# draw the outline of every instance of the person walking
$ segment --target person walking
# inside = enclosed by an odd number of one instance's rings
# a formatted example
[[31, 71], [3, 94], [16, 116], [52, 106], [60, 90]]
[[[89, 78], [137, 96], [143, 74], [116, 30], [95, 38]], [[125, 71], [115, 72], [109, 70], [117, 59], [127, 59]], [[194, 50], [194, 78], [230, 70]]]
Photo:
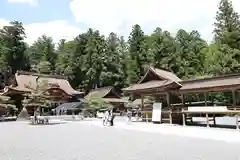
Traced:
[[130, 110], [128, 108], [127, 113], [127, 122], [130, 123], [131, 121], [132, 114]]
[[108, 124], [109, 112], [107, 111], [105, 111], [103, 118], [103, 125], [106, 126]]

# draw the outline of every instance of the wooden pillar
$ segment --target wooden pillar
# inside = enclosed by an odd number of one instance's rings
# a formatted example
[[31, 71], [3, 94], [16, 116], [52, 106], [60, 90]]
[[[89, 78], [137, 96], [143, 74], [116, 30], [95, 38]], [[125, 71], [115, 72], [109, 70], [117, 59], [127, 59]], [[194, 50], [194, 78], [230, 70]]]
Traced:
[[209, 127], [209, 120], [208, 113], [206, 113], [206, 119], [207, 127]]
[[170, 102], [170, 97], [169, 93], [166, 93], [166, 98], [167, 96], [166, 100], [167, 98], [167, 105], [169, 109], [171, 105]]
[[207, 106], [207, 94], [208, 93], [204, 92], [204, 96], [205, 106]]
[[234, 110], [236, 110], [236, 97], [235, 90], [232, 90], [232, 94], [233, 102], [232, 107], [233, 105]]
[[142, 112], [144, 108], [144, 97], [145, 96], [141, 95], [141, 108]]
[[169, 117], [170, 124], [172, 124], [172, 110], [170, 108]]
[[167, 102], [167, 106], [169, 110], [169, 123], [172, 124], [172, 111], [170, 101], [170, 95], [167, 91], [166, 96]]
[[210, 91], [209, 96], [210, 98], [211, 96], [210, 100], [211, 98], [211, 105], [214, 105], [214, 102], [213, 95]]
[[[142, 118], [144, 118], [144, 96], [142, 94], [141, 96], [141, 112]], [[145, 115], [146, 117], [145, 118], [147, 118], [147, 115]], [[148, 119], [145, 120], [148, 122]], [[143, 120], [144, 119], [142, 119], [142, 120]]]
[[148, 124], [149, 120], [148, 113], [146, 113], [146, 121]]
[[183, 109], [185, 106], [185, 97], [183, 93], [181, 93], [182, 109], [181, 111], [182, 113], [182, 119], [183, 123], [182, 121], [183, 125], [184, 127], [186, 125], [186, 121], [185, 114], [183, 112], [184, 109]]
[[[184, 114], [182, 111], [182, 116], [183, 120], [182, 118], [183, 124], [184, 127], [186, 124], [185, 112]], [[183, 112], [183, 109], [182, 110]]]
[[238, 114], [237, 116], [236, 114], [236, 129], [239, 130], [239, 119], [238, 121], [239, 117]]
[[185, 105], [185, 98], [184, 94], [181, 94], [182, 107], [182, 109]]

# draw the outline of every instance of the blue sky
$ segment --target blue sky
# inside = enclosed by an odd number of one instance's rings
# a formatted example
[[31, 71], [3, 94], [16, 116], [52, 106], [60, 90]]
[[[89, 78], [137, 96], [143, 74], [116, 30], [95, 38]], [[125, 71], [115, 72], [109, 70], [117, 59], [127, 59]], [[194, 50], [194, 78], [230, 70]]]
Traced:
[[[107, 36], [110, 32], [114, 32], [126, 36], [130, 33], [131, 29], [134, 24], [140, 24], [143, 30], [147, 34], [149, 34], [157, 27], [168, 30], [173, 34], [177, 32], [177, 30], [181, 28], [189, 31], [194, 30], [198, 30], [204, 39], [211, 41], [212, 37], [213, 24], [217, 9], [217, 6], [220, 0], [138, 0], [0, 0], [0, 27], [6, 25], [9, 21], [18, 20], [23, 22], [27, 35], [26, 43], [32, 44], [39, 36], [45, 34], [52, 37], [56, 43], [62, 38], [69, 40], [73, 38], [78, 34], [87, 30], [89, 27], [100, 30], [101, 33]], [[234, 8], [237, 12], [240, 12], [240, 0], [232, 0]]]
[[69, 6], [69, 0], [39, 0], [36, 5], [32, 5], [27, 3], [9, 3], [8, 0], [1, 0], [0, 3], [1, 8], [0, 13], [1, 16], [7, 19], [11, 20], [15, 19], [23, 22], [28, 24], [31, 23], [51, 21], [62, 19], [60, 20], [68, 20], [70, 23], [75, 24], [75, 20]]

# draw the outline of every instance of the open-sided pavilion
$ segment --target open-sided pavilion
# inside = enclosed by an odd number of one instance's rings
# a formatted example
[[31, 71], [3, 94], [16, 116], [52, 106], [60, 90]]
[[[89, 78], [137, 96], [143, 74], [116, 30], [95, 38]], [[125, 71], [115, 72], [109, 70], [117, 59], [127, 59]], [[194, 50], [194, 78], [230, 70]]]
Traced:
[[[162, 122], [166, 121], [169, 123], [185, 124], [187, 116], [191, 117], [197, 115], [205, 115], [207, 119], [207, 124], [209, 127], [208, 117], [212, 116], [215, 124], [215, 115], [222, 115], [222, 116], [231, 114], [233, 115], [237, 115], [240, 113], [238, 110], [239, 107], [238, 102], [238, 95], [240, 87], [240, 74], [228, 75], [216, 77], [196, 79], [194, 80], [182, 80], [172, 73], [167, 71], [151, 67], [150, 66], [148, 70], [138, 83], [123, 89], [124, 94], [131, 94], [135, 98], [141, 98], [142, 106], [142, 111], [146, 117], [146, 114], [144, 104], [144, 96], [154, 96], [157, 102], [162, 102], [163, 105], [162, 110]], [[226, 92], [231, 93], [231, 104], [221, 104], [225, 106], [215, 106], [213, 99], [209, 101], [209, 97], [213, 97], [217, 93], [224, 93]], [[189, 95], [195, 96], [195, 99], [201, 99], [203, 96], [203, 103], [198, 102], [195, 106], [195, 108], [203, 108], [198, 110], [192, 110], [188, 108], [194, 104], [194, 102], [187, 102]], [[238, 118], [235, 123], [238, 125]]]

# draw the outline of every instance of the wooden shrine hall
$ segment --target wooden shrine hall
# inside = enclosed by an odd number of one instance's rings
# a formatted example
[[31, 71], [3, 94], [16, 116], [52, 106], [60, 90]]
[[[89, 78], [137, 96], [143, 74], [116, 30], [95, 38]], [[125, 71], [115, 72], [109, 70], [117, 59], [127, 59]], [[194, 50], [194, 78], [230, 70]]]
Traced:
[[[15, 103], [18, 108], [22, 108], [22, 103], [24, 99], [30, 97], [30, 96], [40, 94], [40, 95], [36, 97], [40, 97], [41, 95], [41, 99], [50, 101], [52, 105], [53, 104], [60, 104], [68, 102], [79, 101], [78, 98], [79, 98], [83, 97], [84, 93], [76, 90], [72, 88], [72, 87], [65, 77], [58, 75], [48, 75], [22, 71], [17, 71], [13, 78], [12, 76], [12, 81], [10, 86], [6, 86], [1, 94], [2, 95], [11, 97], [11, 99], [15, 101]], [[34, 101], [30, 101], [26, 106], [28, 112], [32, 114], [34, 109], [35, 108], [39, 105], [39, 104]], [[46, 86], [45, 87], [41, 89], [40, 84], [44, 84], [42, 83], [46, 82]], [[39, 93], [34, 93], [37, 92], [41, 92], [41, 94]]]
[[[144, 97], [151, 96], [155, 98], [155, 102], [162, 102], [162, 108], [161, 123], [168, 123], [181, 124], [185, 125], [188, 120], [192, 121], [192, 118], [195, 117], [203, 116], [206, 118], [206, 122], [207, 126], [211, 126], [210, 125], [209, 121], [213, 121], [213, 124], [217, 124], [216, 123], [215, 117], [230, 115], [236, 116], [236, 125], [238, 129], [238, 114], [240, 114], [239, 96], [240, 82], [240, 74], [229, 75], [216, 77], [196, 79], [194, 80], [182, 80], [172, 73], [164, 70], [151, 67], [149, 68], [143, 77], [139, 81], [138, 83], [123, 89], [123, 93], [132, 95], [133, 99], [141, 98], [142, 103], [141, 108], [144, 118], [151, 117], [151, 113], [152, 109], [145, 108], [144, 103]], [[228, 98], [226, 102], [219, 102], [219, 98], [221, 100], [225, 99], [218, 96], [223, 95]]]

